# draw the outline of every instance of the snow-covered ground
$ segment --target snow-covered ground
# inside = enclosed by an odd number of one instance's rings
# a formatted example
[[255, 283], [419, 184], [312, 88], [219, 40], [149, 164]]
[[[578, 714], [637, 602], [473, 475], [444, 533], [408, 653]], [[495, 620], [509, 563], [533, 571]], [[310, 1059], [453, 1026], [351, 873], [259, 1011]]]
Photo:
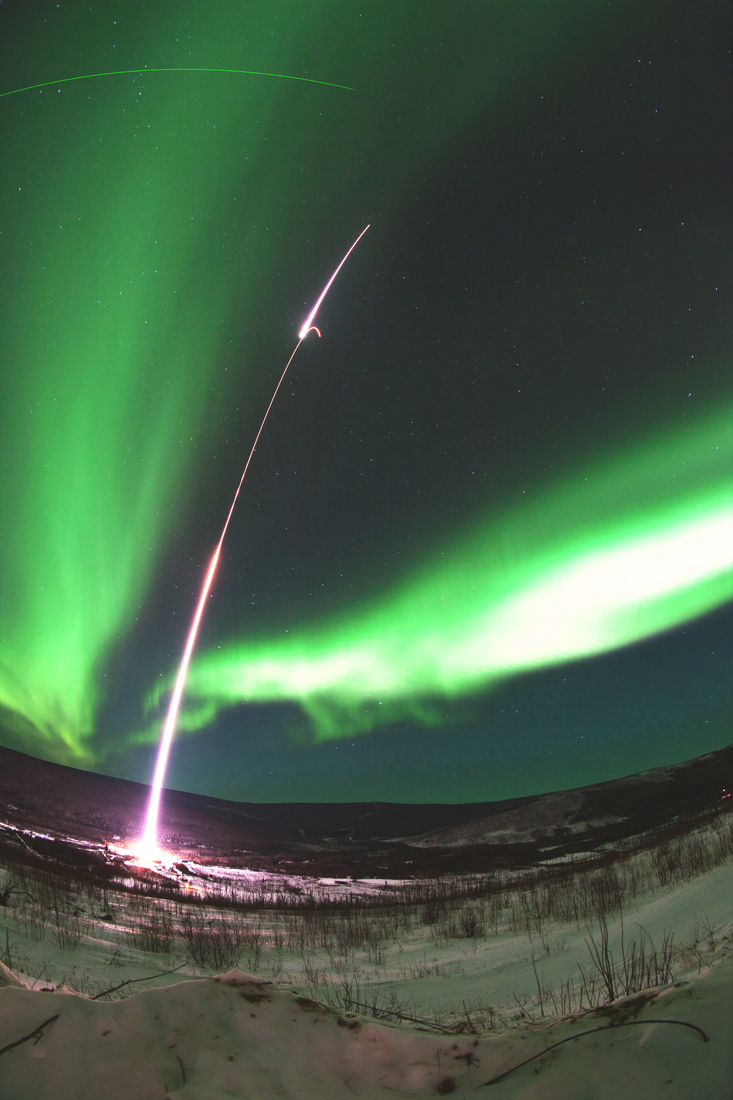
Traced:
[[[400, 908], [392, 903], [386, 913], [362, 909], [349, 919], [338, 912], [316, 919], [314, 915], [263, 910], [240, 914], [199, 906], [193, 912], [204, 930], [222, 920], [240, 929], [241, 947], [218, 961], [234, 962], [268, 980], [295, 988], [309, 996], [351, 1007], [354, 1001], [394, 1007], [404, 1015], [448, 1024], [469, 1017], [480, 1026], [535, 1018], [589, 1005], [581, 987], [596, 975], [597, 1002], [601, 986], [590, 954], [594, 944], [601, 947], [602, 929], [597, 921], [562, 922], [537, 920], [533, 928], [519, 929], [516, 899], [509, 890], [492, 928], [477, 903], [470, 900], [431, 923], [423, 923], [424, 909], [400, 924]], [[202, 960], [197, 963], [185, 940], [175, 935], [186, 905], [109, 891], [103, 906], [83, 894], [73, 898], [57, 919], [53, 910], [41, 925], [37, 908], [19, 891], [0, 912], [0, 955], [29, 989], [67, 986], [92, 997], [126, 979], [150, 979], [151, 986], [214, 973]], [[622, 912], [607, 916], [608, 950], [616, 964], [642, 945], [647, 957], [669, 945], [674, 974], [696, 973], [704, 966], [718, 961], [733, 945], [733, 863], [726, 863], [685, 883], [658, 889], [635, 898]], [[158, 979], [150, 975], [181, 968]]]
[[[219, 896], [246, 883], [249, 893], [355, 897], [354, 910], [230, 910], [92, 889], [54, 895], [50, 881], [31, 883], [0, 873], [0, 893], [10, 885], [0, 916], [0, 954], [11, 967], [0, 990], [0, 1100], [37, 1100], [41, 1097], [210, 1100], [226, 1097], [314, 1100], [351, 1096], [465, 1094], [560, 1040], [587, 1030], [625, 1023], [611, 1035], [596, 1032], [563, 1044], [491, 1086], [492, 1096], [593, 1100], [665, 1096], [687, 1100], [731, 1100], [733, 1075], [730, 1038], [733, 1031], [733, 863], [723, 863], [686, 881], [660, 886], [646, 852], [628, 864], [626, 879], [639, 882], [639, 891], [602, 919], [547, 919], [538, 896], [518, 887], [456, 902], [399, 906], [400, 883], [313, 882], [188, 866], [191, 897], [216, 883]], [[220, 966], [199, 947], [222, 930]], [[605, 1008], [609, 972], [616, 996], [629, 985], [638, 992]], [[370, 903], [383, 896], [385, 908], [358, 908], [358, 898]], [[665, 979], [659, 995], [649, 993], [655, 972]], [[649, 973], [640, 983], [631, 972], [643, 964]], [[42, 1034], [18, 1043], [52, 1016]], [[554, 907], [572, 908], [572, 898], [555, 898]], [[119, 985], [106, 1000], [90, 999]], [[384, 1020], [370, 1019], [370, 1009], [384, 1012]]]
[[649, 1100], [660, 1095], [673, 1100], [725, 1100], [730, 1097], [733, 1018], [730, 993], [733, 961], [728, 959], [690, 981], [618, 1002], [610, 1009], [556, 1022], [481, 1036], [446, 1035], [393, 1026], [329, 1009], [295, 993], [274, 988], [236, 970], [221, 976], [146, 991], [112, 1004], [67, 994], [43, 994], [12, 986], [0, 990], [0, 1033], [8, 1042], [1, 1052], [0, 1100], [100, 1100], [221, 1100], [234, 1097], [249, 1100], [335, 1100], [384, 1098], [394, 1094], [417, 1098], [451, 1094], [466, 1098], [485, 1085], [498, 1100]]

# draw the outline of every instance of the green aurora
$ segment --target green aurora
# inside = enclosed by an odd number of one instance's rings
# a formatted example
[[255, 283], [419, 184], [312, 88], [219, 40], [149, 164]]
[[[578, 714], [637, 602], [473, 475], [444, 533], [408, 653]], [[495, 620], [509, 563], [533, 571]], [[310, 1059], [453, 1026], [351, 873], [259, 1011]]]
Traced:
[[[245, 111], [259, 108], [261, 95], [253, 88], [216, 100], [216, 125], [211, 125], [212, 102], [158, 82], [151, 103], [139, 104], [140, 79], [102, 113], [100, 85], [60, 121], [58, 105], [31, 117], [30, 133], [17, 139], [21, 184], [14, 208], [26, 231], [17, 250], [15, 278], [5, 291], [5, 357], [14, 369], [3, 374], [3, 469], [14, 472], [0, 503], [2, 631], [0, 658], [0, 700], [7, 726], [29, 749], [66, 762], [92, 763], [96, 717], [105, 697], [105, 664], [115, 646], [133, 626], [147, 594], [158, 557], [181, 510], [185, 483], [192, 473], [191, 452], [210, 411], [207, 400], [224, 345], [230, 341], [228, 318], [243, 309], [258, 310], [267, 280], [210, 256], [211, 211], [231, 201], [234, 183], [254, 177], [268, 136], [252, 126], [236, 157], [221, 159], [222, 141], [231, 141]], [[58, 125], [64, 152], [41, 145]], [[175, 130], [185, 122], [185, 140], [176, 140]], [[197, 167], [191, 172], [191, 151], [196, 148]], [[216, 159], [217, 172], [204, 170]]]
[[[733, 597], [733, 438], [728, 417], [717, 416], [684, 435], [667, 435], [646, 448], [636, 448], [583, 478], [553, 488], [446, 549], [367, 612], [346, 615], [275, 640], [225, 645], [201, 655], [191, 669], [187, 688], [191, 703], [180, 724], [189, 730], [210, 724], [221, 707], [242, 702], [297, 701], [308, 715], [316, 740], [347, 738], [402, 719], [434, 725], [442, 720], [439, 700], [466, 697], [510, 675], [597, 654], [638, 641], [708, 611]], [[165, 690], [160, 687], [149, 702], [157, 703]]]
[[[256, 350], [253, 339], [241, 337], [256, 317], [269, 315], [278, 279], [270, 254], [303, 228], [303, 199], [296, 190], [282, 211], [282, 182], [305, 168], [319, 190], [318, 221], [354, 175], [365, 140], [382, 144], [398, 175], [428, 155], [420, 129], [406, 141], [401, 127], [387, 138], [383, 122], [389, 94], [406, 75], [390, 71], [379, 95], [347, 111], [332, 98], [354, 95], [337, 87], [313, 88], [310, 99], [292, 81], [241, 76], [235, 89], [231, 73], [168, 71], [99, 80], [70, 78], [62, 90], [13, 76], [6, 65], [6, 80], [15, 88], [40, 89], [6, 96], [5, 205], [12, 229], [5, 231], [4, 354], [2, 468], [10, 473], [0, 501], [0, 601], [0, 700], [6, 727], [29, 749], [65, 762], [93, 764], [95, 721], [107, 692], [104, 669], [112, 652], [134, 625], [162, 553], [180, 516], [202, 429], [216, 445], [209, 400], [213, 382], [226, 399], [225, 351], [236, 331], [242, 371]], [[270, 4], [263, 2], [244, 15], [238, 5], [225, 4], [214, 18], [198, 11], [172, 44], [165, 11], [141, 13], [126, 48], [182, 61], [192, 23], [223, 43], [240, 24], [258, 72], [272, 72]], [[485, 82], [468, 87], [457, 71], [443, 89], [433, 142], [450, 133], [458, 110], [468, 117], [485, 93]], [[303, 45], [316, 34], [314, 10], [294, 12], [288, 4], [288, 36], [278, 52], [280, 74], [302, 67]], [[490, 83], [498, 88], [543, 49], [541, 17], [528, 58], [514, 41]], [[310, 147], [328, 148], [333, 129], [347, 122], [326, 190]], [[353, 73], [362, 60], [354, 42], [346, 59], [334, 24], [331, 71]], [[59, 68], [57, 32], [50, 25], [48, 44], [34, 43], [35, 61]], [[72, 25], [67, 49], [75, 69], [94, 56], [94, 45], [80, 55]], [[423, 63], [415, 57], [413, 80]]]
[[[453, 12], [433, 0], [421, 6], [327, 0], [118, 5], [103, 12], [71, 0], [0, 23], [2, 147], [2, 370], [0, 374], [0, 715], [3, 744], [88, 769], [131, 759], [129, 778], [141, 778], [160, 727], [158, 711], [175, 674], [201, 568], [213, 548], [255, 430], [308, 307], [355, 233], [370, 220], [374, 228], [325, 309], [324, 338], [299, 352], [299, 403], [278, 405], [270, 438], [262, 438], [246, 513], [248, 545], [233, 528], [189, 680], [180, 729], [202, 731], [239, 704], [296, 704], [304, 713], [310, 739], [325, 743], [399, 723], [440, 727], [452, 711], [524, 673], [610, 652], [700, 616], [731, 599], [730, 425], [726, 422], [725, 335], [718, 318], [719, 200], [686, 188], [677, 171], [679, 133], [708, 133], [678, 122], [688, 94], [655, 50], [663, 19], [630, 3], [531, 0], [520, 9], [471, 4]], [[309, 497], [326, 520], [312, 537], [282, 547], [285, 509]], [[324, 566], [311, 584], [307, 568], [335, 558], [365, 530], [382, 532], [352, 560], [347, 581]], [[319, 416], [344, 393], [338, 420], [326, 418], [337, 458], [319, 468]], [[274, 462], [303, 476], [295, 496], [275, 495]], [[429, 498], [416, 467], [450, 451]], [[268, 557], [259, 552], [265, 512], [281, 542]], [[440, 524], [440, 509], [454, 494], [459, 504]], [[340, 510], [352, 525], [337, 546]], [[277, 572], [284, 560], [291, 576], [281, 590]], [[312, 588], [325, 594], [318, 608], [305, 598]], [[400, 457], [411, 466], [400, 487]], [[412, 536], [403, 558], [392, 551]]]

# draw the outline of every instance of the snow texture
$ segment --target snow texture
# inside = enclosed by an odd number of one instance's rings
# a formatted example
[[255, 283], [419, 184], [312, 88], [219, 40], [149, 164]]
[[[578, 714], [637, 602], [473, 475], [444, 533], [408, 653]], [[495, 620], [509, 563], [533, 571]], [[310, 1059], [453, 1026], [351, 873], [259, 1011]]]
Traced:
[[[563, 1039], [579, 1035], [478, 1093], [490, 1100], [649, 1100], [659, 1095], [672, 1100], [730, 1100], [733, 1077], [733, 1008], [730, 995], [733, 961], [729, 958], [693, 979], [617, 1001], [613, 1006], [544, 1026], [527, 1026], [481, 1037], [447, 1035], [393, 1026], [336, 1011], [235, 970], [220, 976], [148, 990], [116, 1002], [93, 1001], [69, 992], [44, 993], [19, 987], [5, 970], [0, 1003], [0, 1100], [225, 1100], [329, 1100], [474, 1095], [476, 1088]], [[54, 1016], [35, 1036], [8, 1049]], [[671, 1020], [693, 1024], [704, 1032], [708, 1042], [698, 1031]], [[580, 1038], [579, 1032], [602, 1028]]]

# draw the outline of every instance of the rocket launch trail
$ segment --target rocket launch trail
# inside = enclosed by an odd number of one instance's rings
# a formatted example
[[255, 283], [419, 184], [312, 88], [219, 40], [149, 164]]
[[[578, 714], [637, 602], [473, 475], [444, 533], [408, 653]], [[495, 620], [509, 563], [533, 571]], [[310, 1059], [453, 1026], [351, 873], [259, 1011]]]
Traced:
[[[370, 226], [368, 224], [355, 240], [342, 259], [334, 271], [324, 288], [299, 332], [299, 339], [303, 340], [313, 326], [313, 322], [318, 310], [335, 279], [349, 256], [366, 232]], [[316, 330], [320, 337], [320, 332], [317, 328]]]
[[157, 839], [157, 826], [162, 787], [172, 744], [176, 723], [190, 663], [207, 600], [212, 586], [225, 536], [239, 495], [261, 434], [281, 385], [302, 342], [312, 329], [321, 333], [312, 323], [318, 310], [341, 269], [349, 256], [370, 226], [368, 224], [362, 231], [345, 254], [326, 284], [298, 334], [298, 341], [287, 362], [273, 393], [257, 433], [245, 465], [216, 547], [210, 561], [190, 628], [171, 696], [161, 737], [143, 834], [136, 847], [137, 854], [144, 859], [154, 858], [158, 850]]

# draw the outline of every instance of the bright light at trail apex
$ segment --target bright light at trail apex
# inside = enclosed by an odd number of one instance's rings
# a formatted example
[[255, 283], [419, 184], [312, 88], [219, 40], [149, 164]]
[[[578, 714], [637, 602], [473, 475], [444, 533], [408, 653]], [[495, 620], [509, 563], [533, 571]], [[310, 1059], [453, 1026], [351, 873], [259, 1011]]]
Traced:
[[[303, 340], [310, 330], [315, 327], [313, 323], [318, 310], [324, 299], [327, 293], [350, 254], [370, 227], [369, 223], [359, 235], [348, 250], [336, 268], [325, 286], [298, 334], [299, 339]], [[320, 337], [320, 330], [317, 330]]]

